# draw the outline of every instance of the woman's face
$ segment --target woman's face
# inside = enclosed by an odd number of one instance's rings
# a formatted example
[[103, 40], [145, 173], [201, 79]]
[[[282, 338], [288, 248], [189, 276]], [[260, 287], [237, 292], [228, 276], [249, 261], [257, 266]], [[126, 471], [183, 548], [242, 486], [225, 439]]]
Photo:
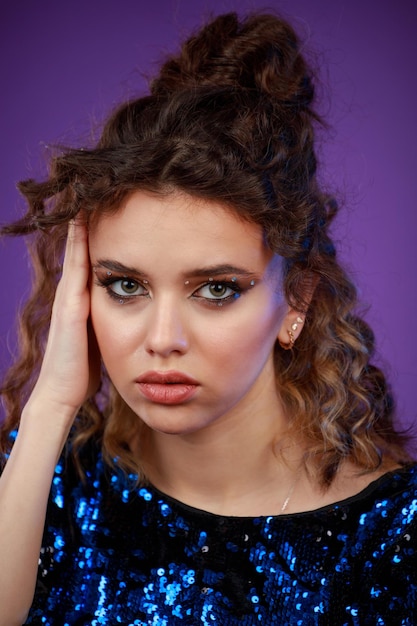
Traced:
[[92, 268], [91, 314], [94, 328], [103, 360], [111, 380], [127, 404], [149, 426], [156, 431], [174, 434], [192, 433], [245, 413], [253, 415], [272, 410], [277, 398], [273, 359], [273, 348], [280, 329], [285, 334], [287, 307], [281, 289], [281, 259], [266, 247], [260, 226], [243, 221], [214, 202], [206, 202], [183, 195], [155, 196], [137, 191], [129, 198], [117, 213], [103, 217], [91, 228], [89, 243]]

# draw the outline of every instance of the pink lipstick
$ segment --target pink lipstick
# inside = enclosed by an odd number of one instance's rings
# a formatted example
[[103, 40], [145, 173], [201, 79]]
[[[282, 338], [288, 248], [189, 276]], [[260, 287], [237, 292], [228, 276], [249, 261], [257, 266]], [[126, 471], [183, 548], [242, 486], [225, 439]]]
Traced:
[[199, 384], [196, 380], [180, 372], [174, 371], [159, 372], [155, 371], [149, 371], [138, 378], [136, 382], [143, 396], [147, 399], [157, 404], [174, 405], [183, 403], [192, 398], [198, 388]]

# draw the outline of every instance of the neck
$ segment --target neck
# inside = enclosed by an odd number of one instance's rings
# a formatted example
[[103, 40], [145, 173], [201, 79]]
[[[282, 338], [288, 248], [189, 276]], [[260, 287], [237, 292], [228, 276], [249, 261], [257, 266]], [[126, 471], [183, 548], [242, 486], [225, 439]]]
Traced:
[[284, 443], [284, 435], [287, 423], [280, 406], [276, 403], [267, 413], [234, 414], [223, 418], [198, 432], [184, 435], [174, 435], [151, 431], [147, 458], [153, 458], [149, 478], [158, 489], [187, 504], [215, 513], [229, 515], [248, 515], [279, 514], [296, 477], [300, 458], [298, 449], [292, 456], [297, 458], [284, 462], [280, 450]]

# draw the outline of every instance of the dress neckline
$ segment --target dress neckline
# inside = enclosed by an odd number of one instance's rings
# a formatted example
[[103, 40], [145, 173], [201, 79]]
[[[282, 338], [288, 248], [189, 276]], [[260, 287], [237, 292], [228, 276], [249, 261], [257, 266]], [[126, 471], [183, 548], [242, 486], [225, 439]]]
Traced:
[[[149, 490], [179, 511], [181, 510], [195, 516], [202, 516], [213, 520], [242, 522], [251, 520], [300, 518], [304, 517], [333, 511], [336, 509], [343, 508], [365, 500], [385, 485], [391, 483], [393, 486], [393, 494], [404, 489], [404, 487], [412, 476], [415, 476], [415, 488], [417, 491], [417, 462], [406, 465], [397, 469], [388, 471], [372, 481], [365, 487], [355, 494], [346, 498], [313, 509], [309, 509], [304, 511], [284, 513], [272, 515], [254, 515], [250, 516], [228, 515], [217, 514], [191, 505], [181, 501], [169, 495], [150, 484]], [[399, 480], [401, 484], [397, 484]]]

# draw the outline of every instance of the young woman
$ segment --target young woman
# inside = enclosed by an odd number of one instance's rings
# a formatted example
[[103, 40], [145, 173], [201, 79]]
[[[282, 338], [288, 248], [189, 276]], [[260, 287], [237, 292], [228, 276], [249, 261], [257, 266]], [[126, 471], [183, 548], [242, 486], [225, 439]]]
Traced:
[[393, 406], [382, 372], [371, 364], [373, 335], [355, 312], [355, 290], [337, 261], [328, 229], [337, 207], [317, 186], [314, 144], [313, 84], [295, 33], [287, 23], [273, 16], [255, 15], [241, 21], [231, 14], [220, 16], [184, 44], [180, 55], [165, 62], [148, 96], [126, 103], [108, 121], [96, 148], [70, 151], [54, 159], [48, 181], [20, 184], [29, 202], [28, 215], [2, 232], [33, 235], [34, 290], [21, 319], [21, 355], [4, 381], [3, 395], [8, 414], [1, 441], [5, 465], [0, 482], [0, 624], [90, 625], [263, 624], [415, 624], [417, 620], [417, 472], [393, 423]]

